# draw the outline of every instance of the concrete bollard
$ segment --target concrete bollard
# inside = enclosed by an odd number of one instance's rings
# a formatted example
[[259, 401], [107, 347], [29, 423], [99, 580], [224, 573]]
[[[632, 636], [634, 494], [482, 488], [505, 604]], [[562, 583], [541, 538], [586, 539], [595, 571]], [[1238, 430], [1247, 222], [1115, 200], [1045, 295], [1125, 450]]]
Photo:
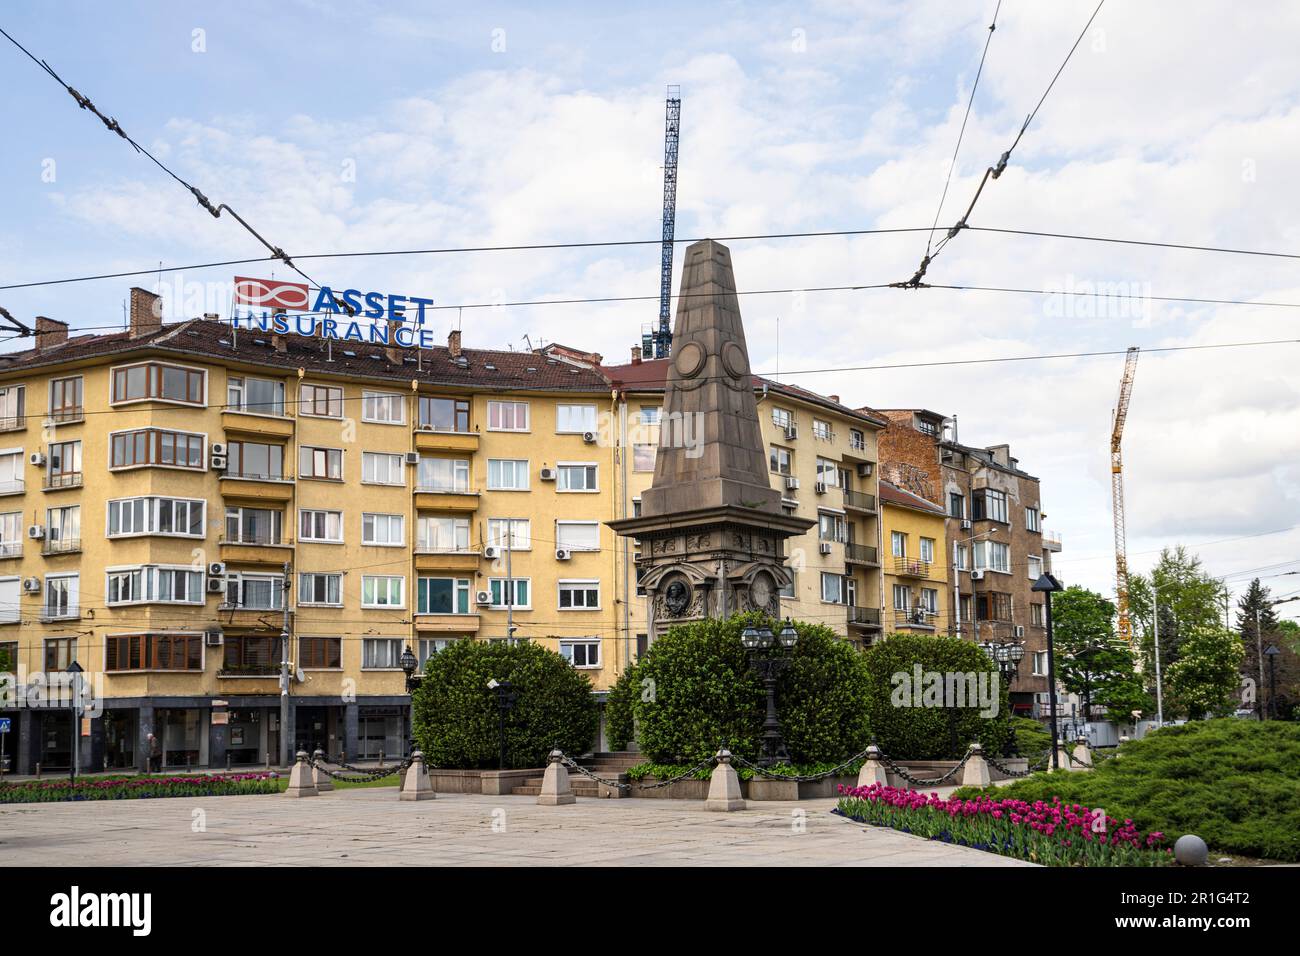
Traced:
[[325, 754], [320, 748], [313, 752], [312, 777], [315, 788], [319, 792], [331, 792], [334, 788], [333, 780], [321, 765], [325, 762]]
[[988, 764], [983, 755], [981, 745], [977, 742], [971, 742], [969, 756], [963, 768], [960, 784], [962, 786], [970, 786], [985, 787], [990, 785], [991, 778]]
[[555, 749], [549, 754], [540, 794], [537, 799], [537, 804], [544, 806], [556, 806], [574, 804], [577, 800], [571, 789], [568, 769], [562, 764], [563, 756], [561, 750]]
[[877, 745], [873, 744], [867, 748], [866, 759], [858, 775], [857, 786], [863, 788], [878, 784], [884, 787], [889, 786], [888, 772], [881, 760], [881, 753]]
[[727, 812], [746, 809], [746, 804], [742, 796], [739, 778], [731, 764], [732, 754], [724, 748], [717, 752], [717, 765], [711, 774], [709, 790], [704, 805], [706, 811]]
[[289, 784], [284, 795], [290, 797], [309, 797], [319, 795], [313, 781], [311, 768], [308, 763], [308, 754], [304, 751], [297, 751], [296, 759], [290, 775]]
[[1079, 770], [1089, 770], [1093, 768], [1093, 763], [1087, 737], [1081, 735], [1077, 738], [1075, 748], [1073, 752], [1072, 769]]
[[1070, 771], [1075, 769], [1070, 759], [1069, 751], [1065, 742], [1059, 741], [1057, 747], [1057, 761], [1061, 770]]
[[399, 800], [405, 801], [434, 800], [436, 795], [432, 787], [423, 756], [422, 751], [416, 750], [411, 755], [411, 764], [404, 773], [399, 792]]

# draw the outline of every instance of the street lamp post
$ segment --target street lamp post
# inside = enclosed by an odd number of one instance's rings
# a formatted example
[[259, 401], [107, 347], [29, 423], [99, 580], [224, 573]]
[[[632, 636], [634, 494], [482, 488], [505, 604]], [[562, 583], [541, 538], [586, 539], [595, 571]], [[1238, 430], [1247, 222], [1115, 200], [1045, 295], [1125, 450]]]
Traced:
[[[415, 673], [418, 661], [409, 644], [407, 643], [398, 663], [405, 674], [405, 683], [408, 696], [412, 695], [421, 682], [422, 676]], [[413, 697], [408, 706], [408, 754], [414, 752], [413, 719]]]
[[506, 721], [508, 712], [514, 707], [518, 698], [518, 694], [510, 681], [498, 681], [492, 678], [486, 686], [495, 694], [499, 715], [499, 770], [504, 770], [507, 757], [506, 730]]
[[1046, 622], [1046, 638], [1048, 661], [1048, 678], [1049, 708], [1052, 742], [1052, 752], [1051, 756], [1053, 769], [1059, 769], [1056, 682], [1054, 660], [1052, 595], [1064, 589], [1062, 584], [1049, 572], [1045, 572], [1033, 583], [1031, 591], [1044, 593]]
[[790, 758], [781, 734], [775, 700], [777, 677], [791, 662], [788, 652], [797, 644], [798, 634], [788, 618], [778, 635], [769, 628], [746, 627], [742, 633], [742, 642], [750, 657], [751, 665], [762, 679], [766, 693], [766, 714], [762, 736], [763, 747], [758, 763], [762, 768], [788, 762]]
[[71, 754], [70, 783], [75, 784], [79, 761], [80, 713], [80, 682], [83, 669], [76, 660], [73, 660], [66, 669], [71, 676], [70, 700], [71, 736]]

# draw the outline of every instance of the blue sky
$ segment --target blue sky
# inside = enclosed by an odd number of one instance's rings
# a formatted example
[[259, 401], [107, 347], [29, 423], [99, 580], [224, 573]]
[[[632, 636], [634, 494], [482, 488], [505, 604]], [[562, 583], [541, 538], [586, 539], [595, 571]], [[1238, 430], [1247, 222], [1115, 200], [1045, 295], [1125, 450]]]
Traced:
[[[229, 203], [291, 254], [438, 246], [650, 238], [659, 234], [664, 86], [683, 86], [679, 237], [930, 225], [994, 5], [987, 2], [698, 3], [445, 5], [304, 0], [273, 5], [172, 3], [10, 3], [0, 23], [213, 200]], [[1214, 2], [1109, 2], [999, 180], [986, 188], [973, 224], [1284, 250], [1300, 249], [1294, 170], [1300, 160], [1300, 77], [1293, 54], [1300, 13], [1282, 2], [1226, 11]], [[1161, 544], [1215, 542], [1199, 550], [1217, 574], [1295, 559], [1300, 533], [1262, 534], [1300, 524], [1300, 395], [1292, 347], [1143, 357], [1128, 436], [1130, 546], [1140, 569]], [[259, 255], [257, 244], [231, 221], [211, 219], [177, 185], [106, 130], [7, 43], [0, 47], [0, 113], [7, 119], [0, 159], [0, 284]], [[1086, 312], [1085, 301], [933, 290], [751, 296], [742, 300], [755, 368], [783, 370], [1280, 338], [1296, 327], [1289, 310], [1141, 304], [1140, 315]], [[857, 404], [922, 406], [960, 415], [963, 441], [1010, 444], [1025, 468], [1043, 478], [1048, 523], [1064, 534], [1063, 574], [1103, 590], [1109, 588], [1109, 485], [1105, 443], [1122, 359], [793, 376], [790, 380]], [[1111, 282], [1143, 294], [1300, 301], [1300, 286], [1287, 262], [964, 233], [932, 266], [932, 281], [1049, 289]], [[658, 248], [299, 261], [322, 282], [431, 296], [443, 304], [657, 293]], [[1016, 131], [1092, 10], [1091, 0], [1047, 4], [1007, 0], [1002, 9], [943, 218], [950, 223]], [[802, 288], [906, 279], [917, 267], [923, 236], [733, 242], [739, 288]], [[651, 303], [467, 310], [460, 319], [470, 347], [523, 348], [525, 336], [582, 345], [620, 361], [658, 309]], [[0, 292], [0, 303], [22, 319], [48, 314], [82, 328], [119, 324], [129, 279]], [[255, 267], [163, 276], [169, 316], [215, 309], [234, 271], [263, 274]]]

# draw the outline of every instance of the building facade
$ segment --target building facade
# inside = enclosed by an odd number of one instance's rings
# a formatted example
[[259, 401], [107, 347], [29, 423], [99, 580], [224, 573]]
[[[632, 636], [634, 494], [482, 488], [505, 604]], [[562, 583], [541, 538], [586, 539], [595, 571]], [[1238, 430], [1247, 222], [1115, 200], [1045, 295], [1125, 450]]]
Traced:
[[879, 484], [880, 496], [880, 517], [885, 558], [883, 569], [885, 602], [884, 609], [886, 623], [891, 632], [930, 633], [946, 633], [949, 628], [953, 595], [948, 584], [945, 513], [942, 508], [924, 498], [899, 488], [882, 479]]

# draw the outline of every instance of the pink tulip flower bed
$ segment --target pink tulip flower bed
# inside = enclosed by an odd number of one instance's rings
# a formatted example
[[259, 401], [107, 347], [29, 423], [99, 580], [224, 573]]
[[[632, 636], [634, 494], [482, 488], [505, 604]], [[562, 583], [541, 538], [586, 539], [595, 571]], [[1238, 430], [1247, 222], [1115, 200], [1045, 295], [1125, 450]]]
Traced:
[[33, 781], [0, 785], [0, 804], [42, 802], [262, 794], [278, 793], [277, 773], [272, 772], [165, 776], [145, 775], [129, 777], [81, 778], [73, 785], [68, 780]]
[[887, 827], [932, 839], [1005, 855], [1049, 866], [1161, 866], [1172, 862], [1172, 853], [1161, 832], [1139, 833], [1131, 820], [1117, 820], [1089, 807], [1062, 803], [1058, 796], [1050, 802], [982, 797], [966, 800], [941, 798], [935, 795], [875, 784], [860, 788], [840, 787], [839, 813], [858, 822]]

